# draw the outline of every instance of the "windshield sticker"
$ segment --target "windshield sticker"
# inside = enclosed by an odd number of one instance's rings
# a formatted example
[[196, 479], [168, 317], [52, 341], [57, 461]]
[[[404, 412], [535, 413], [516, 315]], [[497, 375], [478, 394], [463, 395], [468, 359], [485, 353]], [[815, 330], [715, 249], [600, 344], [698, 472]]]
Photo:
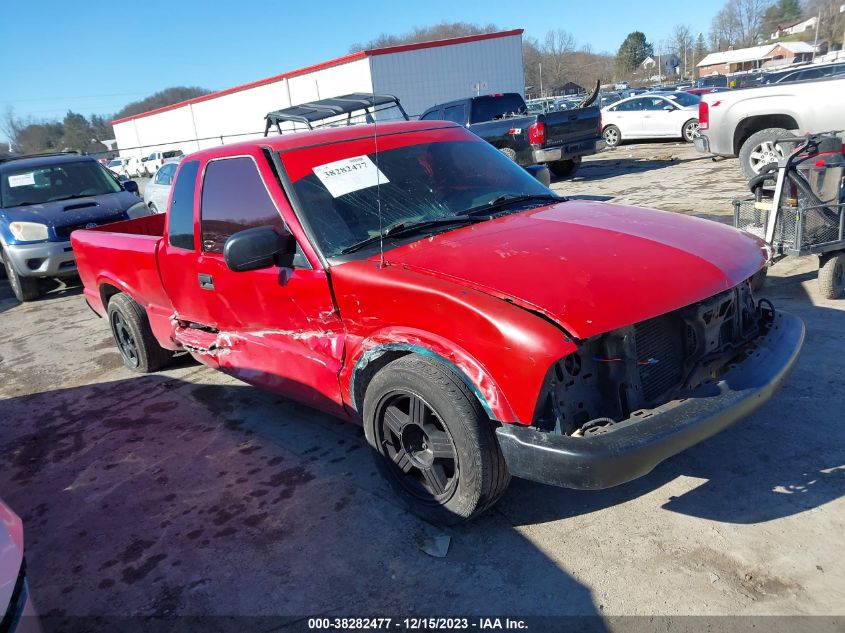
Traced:
[[17, 187], [31, 185], [35, 185], [34, 172], [29, 172], [29, 173], [10, 175], [8, 178], [8, 182], [10, 187]]
[[368, 156], [364, 155], [337, 161], [314, 167], [313, 172], [331, 194], [335, 198], [370, 187], [389, 182], [385, 175], [380, 171]]

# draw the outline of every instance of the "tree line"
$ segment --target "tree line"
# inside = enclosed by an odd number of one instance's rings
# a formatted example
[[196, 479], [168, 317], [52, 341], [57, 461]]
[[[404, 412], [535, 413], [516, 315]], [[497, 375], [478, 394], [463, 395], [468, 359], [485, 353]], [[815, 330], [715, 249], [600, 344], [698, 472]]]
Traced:
[[69, 110], [62, 120], [42, 121], [17, 116], [13, 109], [7, 109], [0, 121], [0, 128], [9, 140], [13, 152], [23, 154], [73, 150], [86, 153], [106, 152], [107, 148], [102, 142], [114, 138], [114, 132], [111, 121], [166, 106], [209, 93], [207, 89], [196, 87], [172, 87], [158, 92], [144, 99], [130, 103], [113, 115], [108, 116], [93, 114], [88, 117]]

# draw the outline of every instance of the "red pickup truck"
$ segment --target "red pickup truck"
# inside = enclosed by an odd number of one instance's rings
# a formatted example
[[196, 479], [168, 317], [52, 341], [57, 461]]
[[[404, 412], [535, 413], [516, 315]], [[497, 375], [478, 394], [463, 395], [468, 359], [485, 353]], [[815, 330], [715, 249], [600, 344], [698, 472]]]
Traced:
[[126, 366], [143, 373], [162, 369], [176, 350], [185, 350], [202, 363], [330, 413], [362, 423], [381, 472], [413, 511], [434, 522], [451, 523], [475, 516], [500, 498], [512, 475], [572, 488], [597, 489], [620, 484], [649, 472], [655, 465], [745, 416], [769, 399], [795, 362], [804, 339], [804, 323], [754, 296], [749, 280], [767, 261], [763, 245], [753, 236], [716, 223], [670, 213], [559, 197], [478, 137], [453, 123], [426, 120], [324, 129], [207, 149], [182, 159], [166, 213], [74, 232], [72, 240], [87, 303], [108, 321]]

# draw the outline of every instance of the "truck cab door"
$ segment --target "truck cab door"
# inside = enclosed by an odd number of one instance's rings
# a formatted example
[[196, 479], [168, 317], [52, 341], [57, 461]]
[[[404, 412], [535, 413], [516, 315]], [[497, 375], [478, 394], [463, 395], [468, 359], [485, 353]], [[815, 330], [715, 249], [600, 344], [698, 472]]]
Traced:
[[[315, 268], [300, 254], [291, 270], [277, 267], [234, 273], [225, 263], [222, 250], [227, 238], [238, 231], [259, 226], [286, 226], [281, 211], [290, 212], [288, 203], [262, 152], [256, 149], [256, 154], [209, 159], [196, 179], [190, 257], [176, 255], [171, 244], [161, 258], [162, 281], [177, 311], [176, 337], [197, 359], [246, 381], [332, 413], [344, 412], [338, 378], [344, 346], [343, 326], [334, 306], [326, 271]], [[181, 175], [177, 177], [170, 211], [177, 205]]]

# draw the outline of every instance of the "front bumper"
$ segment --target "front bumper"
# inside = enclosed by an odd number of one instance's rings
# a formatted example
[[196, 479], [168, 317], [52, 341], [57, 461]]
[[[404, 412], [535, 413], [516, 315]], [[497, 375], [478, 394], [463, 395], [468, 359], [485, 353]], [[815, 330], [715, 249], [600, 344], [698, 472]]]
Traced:
[[16, 244], [6, 245], [4, 250], [16, 272], [22, 277], [56, 277], [76, 273], [76, 264], [70, 241], [65, 242], [42, 242], [30, 244]]
[[648, 473], [662, 461], [715, 434], [753, 412], [771, 398], [796, 362], [804, 340], [805, 328], [801, 319], [779, 311], [768, 333], [756, 342], [743, 361], [732, 366], [718, 381], [706, 384], [688, 396], [620, 422], [604, 433], [579, 437], [554, 434], [523, 426], [507, 425], [497, 428], [496, 433], [510, 473], [514, 476], [558, 486], [580, 489], [603, 489], [625, 483]]
[[597, 139], [563, 146], [554, 148], [540, 149], [533, 150], [532, 155], [536, 163], [545, 163], [571, 159], [582, 156], [595, 154], [605, 149], [607, 143], [602, 139]]
[[700, 135], [694, 139], [693, 143], [696, 149], [700, 152], [706, 153], [710, 153], [710, 148], [708, 136]]

